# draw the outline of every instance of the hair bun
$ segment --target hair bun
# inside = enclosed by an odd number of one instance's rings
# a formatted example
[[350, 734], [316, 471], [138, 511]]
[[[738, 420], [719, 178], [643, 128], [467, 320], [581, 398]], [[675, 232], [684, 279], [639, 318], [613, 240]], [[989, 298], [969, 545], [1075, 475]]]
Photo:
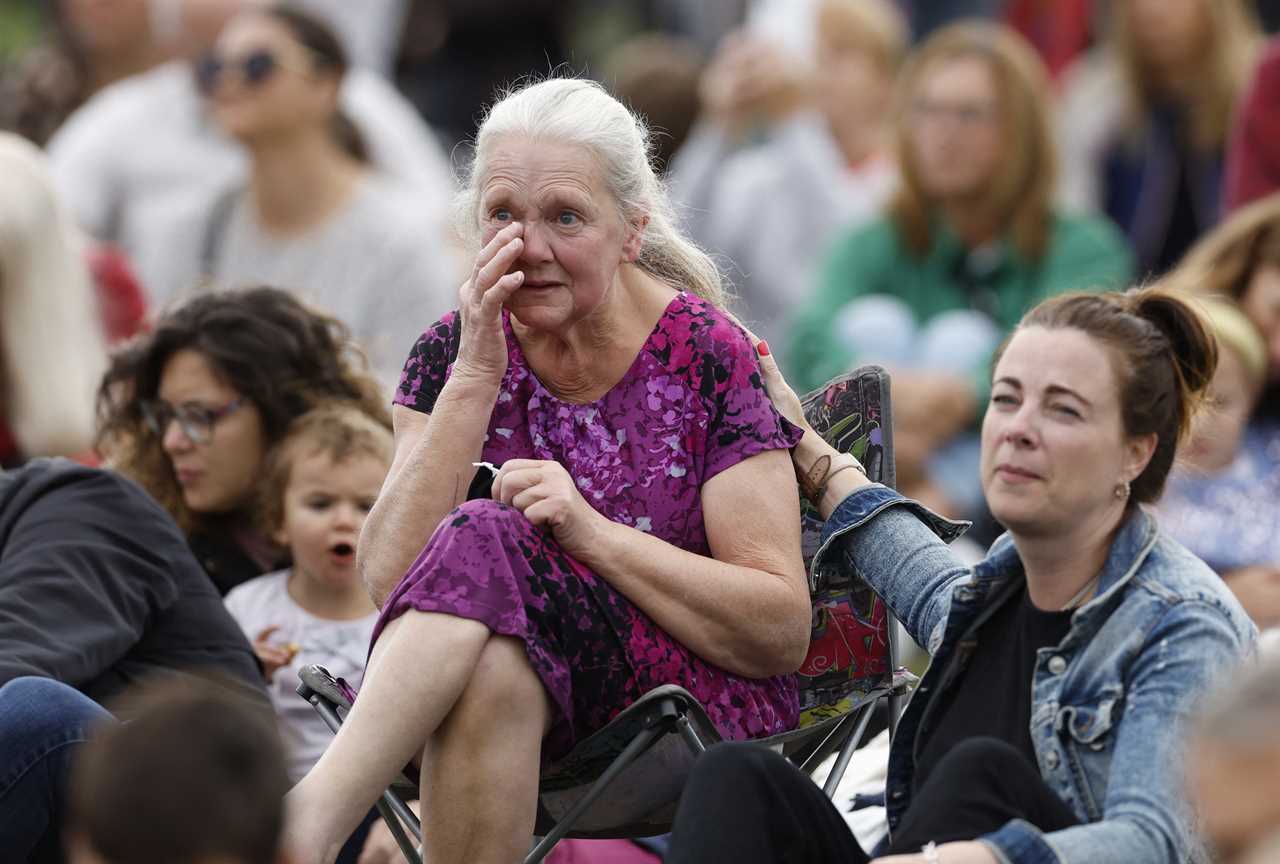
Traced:
[[1187, 407], [1192, 408], [1200, 399], [1213, 377], [1218, 361], [1218, 346], [1203, 313], [1196, 308], [1188, 295], [1160, 286], [1148, 286], [1130, 290], [1126, 295], [1132, 313], [1154, 325], [1167, 339]]

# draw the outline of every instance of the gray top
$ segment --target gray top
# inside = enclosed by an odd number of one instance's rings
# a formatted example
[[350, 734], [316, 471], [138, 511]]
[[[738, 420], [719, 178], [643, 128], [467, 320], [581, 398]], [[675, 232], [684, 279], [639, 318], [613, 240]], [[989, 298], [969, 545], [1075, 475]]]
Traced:
[[281, 238], [269, 236], [259, 224], [244, 192], [232, 205], [211, 256], [211, 277], [220, 288], [264, 283], [289, 290], [308, 304], [333, 315], [349, 326], [389, 398], [410, 350], [425, 329], [457, 304], [454, 264], [437, 223], [411, 197], [382, 177], [368, 174], [346, 206], [320, 226], [304, 234]]

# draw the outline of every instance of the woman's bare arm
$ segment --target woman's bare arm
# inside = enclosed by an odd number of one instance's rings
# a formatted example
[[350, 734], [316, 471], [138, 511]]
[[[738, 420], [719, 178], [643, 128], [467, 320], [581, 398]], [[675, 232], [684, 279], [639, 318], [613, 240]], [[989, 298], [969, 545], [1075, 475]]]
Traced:
[[393, 408], [396, 448], [392, 465], [377, 500], [366, 519], [358, 546], [358, 569], [373, 600], [379, 608], [413, 562], [445, 515], [464, 501], [475, 469], [471, 464], [480, 459], [482, 444], [497, 395], [497, 389], [453, 383], [452, 379], [444, 385], [431, 415], [398, 405]]
[[704, 520], [713, 558], [690, 553], [622, 524], [607, 533], [599, 555], [586, 562], [683, 644], [703, 658], [731, 672], [755, 678], [794, 672], [804, 659], [809, 637], [810, 601], [800, 548], [799, 507], [793, 471], [786, 450], [753, 456], [711, 478], [702, 489]]
[[[810, 604], [800, 547], [798, 496], [788, 454], [780, 450], [753, 456], [711, 478], [701, 490], [704, 518], [712, 558], [684, 550], [642, 531], [606, 519], [582, 500], [564, 470], [553, 463], [528, 463], [529, 467], [499, 478], [500, 495], [526, 513], [534, 523], [550, 526], [568, 553], [609, 582], [665, 630], [698, 655], [732, 673], [757, 678], [793, 672], [803, 660], [809, 636]], [[537, 477], [529, 486], [522, 477]]]

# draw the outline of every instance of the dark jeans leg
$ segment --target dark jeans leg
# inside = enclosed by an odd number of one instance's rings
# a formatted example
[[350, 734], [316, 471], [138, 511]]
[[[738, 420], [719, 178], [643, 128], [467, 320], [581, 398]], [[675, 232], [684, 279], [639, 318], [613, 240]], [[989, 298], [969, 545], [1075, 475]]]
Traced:
[[61, 861], [60, 840], [69, 769], [74, 754], [99, 723], [110, 719], [110, 714], [75, 689], [50, 679], [27, 677], [11, 680], [0, 688], [0, 845], [6, 860]]
[[754, 744], [730, 743], [715, 746], [698, 759], [680, 802], [665, 864], [696, 864], [731, 861], [737, 864], [809, 864], [862, 864], [868, 860], [839, 812], [814, 782], [781, 756]]
[[1036, 766], [1011, 745], [994, 738], [973, 738], [956, 745], [933, 769], [925, 783], [914, 796], [909, 808], [893, 835], [890, 850], [896, 853], [917, 852], [925, 843], [970, 840], [998, 829], [1013, 819], [1023, 819], [1045, 832], [1059, 830], [1079, 824], [1075, 814], [1045, 783]]

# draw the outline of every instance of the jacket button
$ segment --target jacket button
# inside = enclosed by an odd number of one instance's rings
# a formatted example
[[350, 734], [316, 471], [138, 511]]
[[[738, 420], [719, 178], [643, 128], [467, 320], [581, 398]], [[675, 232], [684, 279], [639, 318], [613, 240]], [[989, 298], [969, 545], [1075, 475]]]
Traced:
[[1057, 768], [1059, 761], [1059, 757], [1056, 751], [1051, 750], [1046, 754], [1045, 762], [1050, 771]]
[[1067, 664], [1066, 660], [1060, 655], [1054, 655], [1049, 660], [1047, 666], [1050, 673], [1054, 675], [1060, 675], [1066, 670]]

